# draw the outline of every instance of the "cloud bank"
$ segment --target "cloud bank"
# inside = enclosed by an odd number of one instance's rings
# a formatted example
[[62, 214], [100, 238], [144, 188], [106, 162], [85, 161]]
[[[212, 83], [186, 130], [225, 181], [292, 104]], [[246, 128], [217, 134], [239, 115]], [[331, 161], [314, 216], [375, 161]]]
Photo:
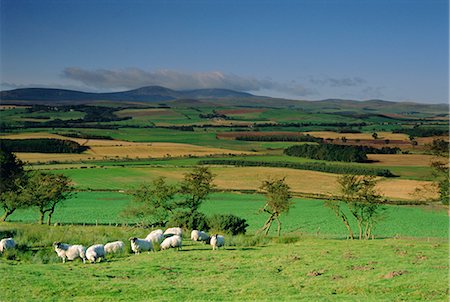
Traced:
[[76, 67], [68, 67], [63, 70], [62, 74], [64, 78], [74, 80], [92, 88], [113, 90], [122, 89], [132, 89], [141, 87], [154, 85], [161, 86], [177, 90], [183, 90], [217, 88], [237, 90], [240, 91], [255, 92], [263, 90], [271, 90], [291, 94], [297, 96], [305, 96], [317, 94], [315, 90], [304, 86], [295, 82], [291, 82], [286, 84], [277, 82], [270, 79], [261, 79], [246, 77], [214, 71], [215, 72], [208, 72], [188, 73], [170, 70], [165, 70], [147, 71], [136, 68], [130, 68], [118, 70], [101, 69], [93, 70], [89, 70]]

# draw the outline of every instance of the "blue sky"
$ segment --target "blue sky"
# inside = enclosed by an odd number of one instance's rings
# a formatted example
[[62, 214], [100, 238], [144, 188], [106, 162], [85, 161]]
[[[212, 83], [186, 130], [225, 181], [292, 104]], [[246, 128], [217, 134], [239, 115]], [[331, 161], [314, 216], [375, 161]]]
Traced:
[[26, 87], [50, 87], [76, 89], [88, 91], [119, 91], [149, 85], [160, 85], [175, 89], [226, 88], [247, 91], [261, 95], [313, 100], [329, 98], [366, 99], [377, 98], [396, 101], [414, 101], [426, 103], [443, 103], [448, 101], [449, 9], [447, 0], [363, 0], [231, 1], [180, 1], [94, 0], [50, 1], [0, 0], [1, 49], [0, 66], [1, 86], [2, 90]]

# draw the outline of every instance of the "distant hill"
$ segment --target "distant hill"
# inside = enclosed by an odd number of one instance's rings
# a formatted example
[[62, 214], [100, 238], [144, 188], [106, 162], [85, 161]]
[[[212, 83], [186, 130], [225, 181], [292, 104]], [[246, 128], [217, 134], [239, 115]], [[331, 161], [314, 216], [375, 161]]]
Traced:
[[181, 99], [215, 98], [238, 97], [251, 97], [251, 94], [224, 89], [203, 89], [179, 91], [174, 90], [159, 86], [149, 86], [127, 91], [107, 93], [91, 93], [71, 90], [44, 88], [28, 88], [5, 91], [0, 91], [0, 100], [4, 101], [11, 100], [34, 101], [46, 101], [50, 102], [69, 101], [90, 101], [99, 100], [106, 101], [157, 102]]
[[136, 102], [143, 103], [162, 103], [178, 107], [215, 106], [256, 107], [291, 108], [299, 108], [305, 111], [316, 112], [340, 112], [398, 114], [408, 117], [423, 114], [449, 114], [448, 104], [424, 104], [409, 102], [396, 102], [381, 100], [373, 100], [361, 101], [337, 99], [329, 99], [317, 101], [293, 100], [252, 95], [248, 93], [225, 89], [174, 90], [159, 86], [148, 86], [128, 91], [105, 93], [93, 93], [70, 90], [42, 88], [28, 88], [5, 91], [0, 91], [0, 99], [3, 104], [23, 103], [28, 104], [32, 103], [51, 104], [65, 103], [78, 104], [82, 103], [97, 104], [108, 102], [113, 102], [123, 106], [130, 104], [136, 105]]

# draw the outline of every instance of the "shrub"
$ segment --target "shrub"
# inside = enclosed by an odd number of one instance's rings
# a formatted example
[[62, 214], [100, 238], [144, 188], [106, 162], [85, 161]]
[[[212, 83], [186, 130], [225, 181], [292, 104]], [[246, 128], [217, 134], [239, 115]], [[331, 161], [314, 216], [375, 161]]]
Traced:
[[192, 214], [188, 212], [183, 211], [179, 211], [172, 215], [168, 225], [181, 227], [185, 229], [209, 230], [208, 222], [206, 217], [204, 214], [197, 211]]
[[217, 231], [222, 231], [227, 233], [231, 233], [233, 235], [241, 234], [245, 234], [246, 229], [249, 225], [246, 222], [246, 220], [231, 214], [226, 214], [222, 215], [218, 214], [214, 214], [208, 218], [208, 224], [211, 229]]

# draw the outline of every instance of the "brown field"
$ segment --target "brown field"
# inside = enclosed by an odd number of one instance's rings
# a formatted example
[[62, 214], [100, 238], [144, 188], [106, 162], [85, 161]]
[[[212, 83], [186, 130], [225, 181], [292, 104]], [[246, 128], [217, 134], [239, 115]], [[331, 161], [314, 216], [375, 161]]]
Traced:
[[430, 166], [431, 161], [440, 160], [446, 160], [443, 158], [438, 158], [434, 156], [430, 155], [418, 154], [368, 154], [368, 159], [371, 160], [378, 161], [373, 163], [374, 165], [391, 166]]
[[157, 116], [171, 116], [169, 115], [176, 116], [181, 116], [181, 115], [174, 111], [170, 109], [164, 108], [153, 108], [151, 109], [126, 109], [115, 112], [115, 114], [119, 117], [136, 117]]
[[[312, 131], [307, 133], [313, 136], [323, 138], [329, 138], [334, 139], [344, 137], [348, 139], [371, 140], [373, 140], [372, 133], [340, 133], [328, 131]], [[401, 133], [381, 132], [377, 132], [378, 136], [378, 140], [386, 140], [384, 139], [394, 140], [409, 141], [409, 135]]]
[[191, 156], [203, 156], [217, 154], [249, 154], [253, 152], [245, 152], [226, 149], [204, 147], [189, 144], [173, 143], [138, 143], [114, 140], [81, 139], [65, 137], [60, 135], [45, 133], [28, 133], [26, 134], [17, 134], [5, 136], [1, 136], [1, 138], [19, 139], [32, 138], [55, 138], [72, 140], [77, 142], [82, 145], [88, 146], [91, 148], [81, 154], [32, 153], [17, 153], [18, 158], [31, 163], [56, 161], [59, 162], [67, 162], [83, 160], [95, 160], [132, 158], [130, 159], [143, 158], [153, 158]]
[[225, 115], [229, 114], [230, 115], [237, 114], [256, 113], [263, 112], [267, 110], [268, 109], [247, 108], [249, 109], [234, 109], [224, 110], [220, 110], [216, 111], [220, 114], [224, 114]]
[[[335, 174], [312, 171], [265, 167], [232, 167], [228, 168], [217, 168], [212, 170], [217, 174], [215, 182], [219, 188], [228, 189], [249, 189], [256, 190], [264, 179], [271, 177], [286, 177], [286, 181], [294, 192], [327, 195], [337, 194], [338, 187], [337, 180], [339, 176]], [[429, 186], [432, 182], [424, 181], [389, 179], [380, 179], [378, 189], [381, 194], [392, 199], [413, 200], [416, 188], [421, 188], [425, 186]], [[430, 198], [437, 198], [436, 190], [425, 195]]]
[[235, 131], [237, 132], [222, 132], [217, 134], [217, 137], [221, 139], [234, 139], [239, 136], [245, 136], [260, 137], [278, 135], [295, 136], [299, 136], [303, 134], [304, 133], [298, 132], [280, 131], [260, 132], [255, 132], [245, 131], [239, 132]]

